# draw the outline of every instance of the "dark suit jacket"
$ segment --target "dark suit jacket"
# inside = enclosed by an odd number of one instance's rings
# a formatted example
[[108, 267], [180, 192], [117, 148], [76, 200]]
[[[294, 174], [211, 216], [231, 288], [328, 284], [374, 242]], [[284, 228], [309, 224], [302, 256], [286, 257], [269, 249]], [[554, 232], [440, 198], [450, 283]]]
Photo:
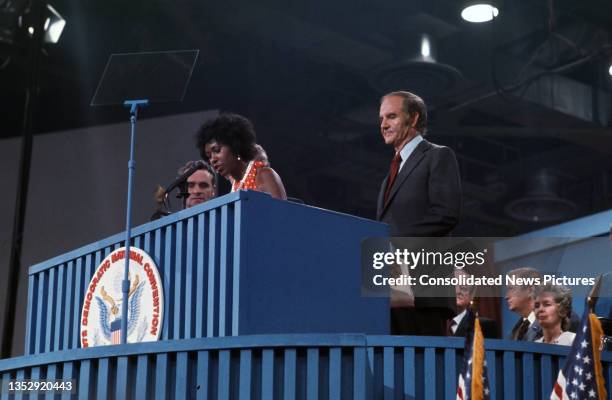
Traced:
[[[479, 317], [484, 338], [499, 338], [498, 333], [496, 321], [491, 319]], [[468, 326], [467, 318], [464, 316], [458, 326], [453, 336], [460, 337], [465, 337], [468, 331], [472, 329], [472, 327]]]
[[[530, 324], [528, 329], [523, 338], [522, 341], [532, 342], [542, 337], [542, 330], [536, 318], [533, 323]], [[513, 340], [512, 330], [505, 338], [509, 340]], [[522, 321], [522, 317], [517, 320], [515, 324], [517, 324]]]
[[[390, 224], [390, 237], [436, 237], [448, 235], [458, 222], [461, 204], [461, 188], [458, 167], [454, 153], [450, 148], [433, 144], [424, 139], [414, 150], [401, 169], [391, 189], [388, 202], [383, 204], [384, 193], [387, 183], [388, 175], [383, 182], [378, 198], [377, 220]], [[423, 287], [413, 286], [415, 297], [415, 307], [430, 307], [448, 309], [448, 319], [455, 315], [455, 299], [454, 288], [448, 286], [448, 293], [438, 297], [422, 296]], [[417, 268], [411, 271], [411, 276], [418, 277], [421, 273], [436, 274], [431, 270], [424, 271]]]
[[377, 219], [390, 225], [390, 236], [419, 237], [431, 237], [448, 235], [458, 222], [461, 204], [461, 190], [460, 179], [457, 162], [454, 153], [450, 148], [433, 144], [424, 139], [414, 150], [400, 171], [391, 189], [388, 202], [383, 204], [384, 193], [388, 177], [382, 183], [377, 205]]

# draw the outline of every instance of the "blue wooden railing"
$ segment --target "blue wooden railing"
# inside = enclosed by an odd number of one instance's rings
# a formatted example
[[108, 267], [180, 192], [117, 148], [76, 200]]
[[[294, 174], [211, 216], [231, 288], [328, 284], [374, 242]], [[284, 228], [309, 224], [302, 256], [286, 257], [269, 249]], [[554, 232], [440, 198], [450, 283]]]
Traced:
[[[75, 397], [82, 399], [140, 399], [189, 398], [222, 400], [229, 399], [251, 400], [264, 399], [455, 399], [457, 376], [461, 368], [464, 340], [457, 338], [371, 336], [354, 334], [304, 335], [262, 335], [165, 341], [71, 350], [0, 360], [1, 379], [75, 380]], [[486, 340], [485, 347], [493, 400], [548, 399], [559, 368], [564, 363], [569, 347], [495, 340]], [[612, 383], [612, 354], [608, 352], [602, 355], [605, 379]]]

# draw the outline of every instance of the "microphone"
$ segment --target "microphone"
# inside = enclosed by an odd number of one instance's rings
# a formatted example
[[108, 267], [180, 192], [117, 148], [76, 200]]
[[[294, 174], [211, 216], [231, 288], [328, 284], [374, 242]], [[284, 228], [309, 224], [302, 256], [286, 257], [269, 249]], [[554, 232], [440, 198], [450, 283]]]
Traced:
[[206, 167], [201, 160], [196, 160], [193, 165], [171, 183], [164, 191], [164, 195], [166, 195], [174, 189], [184, 183], [188, 178], [190, 176], [196, 171], [200, 169], [204, 169]]

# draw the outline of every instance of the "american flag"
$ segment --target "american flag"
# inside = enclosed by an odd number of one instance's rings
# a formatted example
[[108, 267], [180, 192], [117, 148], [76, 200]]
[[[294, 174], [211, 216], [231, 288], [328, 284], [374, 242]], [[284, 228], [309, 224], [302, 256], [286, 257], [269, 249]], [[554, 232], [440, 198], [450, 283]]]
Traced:
[[121, 318], [118, 318], [111, 322], [111, 343], [114, 344], [120, 344], [121, 342]]
[[466, 338], [463, 367], [458, 379], [457, 400], [488, 400], [490, 397], [490, 392], [487, 368], [485, 358], [484, 339], [479, 320], [469, 308], [464, 318], [469, 318], [467, 321], [469, 327], [473, 327], [473, 329], [469, 329]]
[[600, 358], [601, 339], [603, 335], [602, 327], [596, 316], [586, 308], [580, 325], [565, 365], [559, 372], [550, 400], [605, 400], [607, 397]]

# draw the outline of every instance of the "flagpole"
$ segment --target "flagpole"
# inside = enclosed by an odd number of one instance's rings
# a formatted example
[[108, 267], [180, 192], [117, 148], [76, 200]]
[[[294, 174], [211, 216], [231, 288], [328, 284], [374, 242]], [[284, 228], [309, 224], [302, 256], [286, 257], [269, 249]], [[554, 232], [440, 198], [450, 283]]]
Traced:
[[479, 308], [479, 299], [476, 295], [478, 288], [476, 287], [473, 292], [472, 294], [472, 298], [470, 302], [470, 308], [471, 310], [475, 315], [477, 319], [479, 316], [478, 310]]
[[587, 299], [588, 309], [589, 307], [589, 312], [594, 313], [594, 309], [597, 302], [600, 290], [603, 275], [601, 274], [600, 274], [592, 289], [591, 290]]
[[[602, 280], [602, 275], [600, 275], [591, 290], [587, 298], [587, 307], [584, 312], [580, 326], [575, 337], [564, 367], [560, 370], [551, 395], [551, 400], [559, 400], [571, 398], [587, 398], [580, 395], [580, 393], [586, 396], [587, 392], [589, 397], [602, 400], [608, 398], [605, 387], [605, 382], [601, 362], [601, 340], [603, 333], [600, 322], [593, 311], [598, 298]], [[582, 376], [586, 377], [585, 381]]]

